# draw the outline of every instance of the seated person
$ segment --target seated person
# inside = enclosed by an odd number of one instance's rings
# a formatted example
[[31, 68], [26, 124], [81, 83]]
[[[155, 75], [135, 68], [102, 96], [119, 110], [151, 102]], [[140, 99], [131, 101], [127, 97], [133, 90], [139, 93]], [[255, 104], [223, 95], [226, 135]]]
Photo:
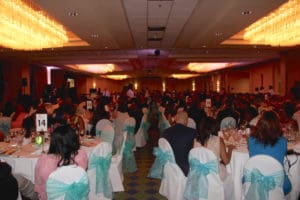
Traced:
[[73, 129], [68, 125], [63, 125], [65, 126], [60, 126], [55, 129], [51, 136], [50, 144], [48, 154], [43, 154], [37, 162], [35, 170], [35, 191], [39, 193], [41, 200], [47, 200], [46, 187], [46, 182], [49, 176], [57, 167], [71, 165], [76, 164], [85, 169], [87, 168], [88, 160], [87, 155], [85, 151], [80, 149], [80, 145], [79, 138], [74, 129]]
[[188, 155], [190, 150], [193, 148], [194, 141], [195, 137], [196, 139], [197, 133], [196, 129], [191, 128], [187, 127], [188, 120], [188, 116], [187, 112], [183, 111], [178, 111], [175, 117], [175, 120], [176, 124], [164, 130], [162, 137], [166, 139], [170, 144], [174, 153], [175, 158], [176, 162], [186, 176], [188, 175], [189, 169]]
[[12, 174], [11, 169], [12, 171], [11, 166], [4, 162], [0, 162], [0, 179], [1, 197], [4, 199], [12, 200], [16, 200], [18, 197], [18, 184], [16, 179]]
[[199, 146], [200, 145], [205, 147], [211, 150], [219, 160], [220, 162], [220, 179], [224, 181], [227, 176], [227, 174], [225, 166], [226, 165], [230, 162], [231, 155], [234, 148], [234, 146], [230, 145], [231, 146], [227, 146], [227, 150], [224, 142], [222, 138], [218, 137], [218, 133], [219, 129], [218, 121], [210, 117], [207, 117], [199, 126], [199, 133], [196, 138], [197, 142], [195, 142], [195, 146]]
[[[252, 157], [261, 154], [270, 156], [280, 162], [284, 168], [284, 158], [287, 152], [287, 139], [283, 137], [283, 134], [280, 125], [279, 119], [277, 115], [274, 111], [265, 111], [262, 115], [257, 124], [256, 131], [252, 132], [250, 137], [248, 138], [248, 142], [249, 156]], [[291, 183], [287, 175], [285, 174], [283, 186], [283, 191], [286, 196], [291, 190]]]

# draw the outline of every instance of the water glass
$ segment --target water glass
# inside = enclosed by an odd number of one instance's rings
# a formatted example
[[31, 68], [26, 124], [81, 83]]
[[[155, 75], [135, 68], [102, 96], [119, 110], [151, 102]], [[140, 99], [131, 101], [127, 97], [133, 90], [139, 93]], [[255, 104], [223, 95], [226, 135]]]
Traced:
[[16, 142], [18, 147], [20, 148], [22, 146], [23, 142], [23, 135], [21, 134], [17, 134], [16, 137]]

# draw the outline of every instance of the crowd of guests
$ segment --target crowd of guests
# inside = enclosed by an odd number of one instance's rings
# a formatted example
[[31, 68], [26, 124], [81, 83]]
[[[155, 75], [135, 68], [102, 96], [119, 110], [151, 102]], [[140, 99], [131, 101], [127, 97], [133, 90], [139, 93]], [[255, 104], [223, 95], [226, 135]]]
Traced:
[[[132, 117], [136, 120], [137, 129], [143, 115], [142, 109], [146, 107], [150, 110], [148, 120], [152, 123], [158, 122], [161, 113], [168, 121], [170, 127], [166, 126], [161, 135], [168, 140], [172, 147], [176, 161], [186, 176], [189, 171], [188, 156], [189, 152], [193, 147], [202, 146], [212, 150], [220, 161], [220, 173], [223, 181], [227, 175], [225, 165], [229, 163], [234, 146], [226, 146], [223, 140], [218, 135], [221, 121], [228, 116], [235, 119], [237, 127], [242, 126], [251, 127], [251, 135], [248, 142], [249, 148], [249, 155], [266, 154], [276, 158], [283, 166], [283, 158], [287, 150], [287, 140], [282, 136], [285, 130], [298, 131], [300, 110], [300, 98], [287, 98], [269, 93], [265, 94], [230, 94], [211, 92], [193, 92], [189, 91], [179, 92], [175, 90], [162, 92], [158, 91], [141, 90], [140, 92], [134, 91], [131, 84], [118, 93], [112, 92], [106, 89], [101, 93], [89, 97], [83, 96], [78, 102], [71, 98], [59, 98], [46, 103], [44, 99], [36, 100], [29, 96], [21, 96], [15, 104], [11, 101], [7, 102], [2, 110], [2, 117], [11, 117], [11, 128], [24, 128], [26, 132], [25, 137], [30, 137], [32, 132], [35, 128], [35, 113], [48, 113], [48, 130], [51, 135], [49, 151], [40, 157], [36, 166], [35, 177], [35, 185], [28, 187], [31, 192], [31, 199], [37, 198], [46, 199], [45, 183], [50, 173], [58, 167], [75, 163], [85, 169], [87, 168], [87, 155], [80, 148], [78, 133], [82, 131], [87, 134], [95, 135], [97, 122], [102, 119], [107, 119], [115, 123], [115, 137], [113, 145], [116, 149], [120, 148], [122, 141], [122, 123], [125, 118]], [[12, 184], [16, 183], [9, 167], [5, 166], [6, 175]], [[292, 189], [287, 175], [284, 184], [284, 191], [286, 195]], [[187, 126], [189, 117], [195, 122], [196, 127], [192, 128]], [[87, 109], [87, 101], [91, 101], [93, 106]], [[159, 112], [159, 107], [163, 107], [164, 114]], [[210, 98], [210, 104], [205, 103]], [[9, 133], [1, 133], [5, 136]]]

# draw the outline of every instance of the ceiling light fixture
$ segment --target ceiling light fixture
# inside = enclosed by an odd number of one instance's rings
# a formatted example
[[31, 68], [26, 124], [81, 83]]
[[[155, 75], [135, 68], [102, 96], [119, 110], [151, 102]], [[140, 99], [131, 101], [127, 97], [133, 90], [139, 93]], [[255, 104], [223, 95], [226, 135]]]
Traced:
[[68, 15], [72, 17], [78, 16], [79, 14], [79, 13], [75, 11], [72, 11], [68, 12]]
[[114, 64], [78, 64], [74, 65], [66, 65], [66, 66], [76, 70], [79, 70], [88, 72], [98, 74], [104, 74], [109, 72], [113, 72], [116, 68]]
[[200, 75], [198, 74], [171, 74], [171, 77], [177, 79], [186, 79], [196, 77]]
[[189, 63], [187, 66], [187, 68], [188, 70], [200, 73], [203, 73], [212, 71], [229, 67], [231, 67], [238, 64], [239, 63]]
[[115, 80], [123, 80], [131, 77], [127, 76], [129, 75], [105, 75], [101, 77], [112, 79]]
[[300, 27], [300, 0], [290, 0], [284, 4], [274, 11], [268, 15], [262, 18], [251, 25], [247, 28], [243, 36], [244, 40], [248, 40], [253, 44], [269, 45], [274, 46], [291, 46], [295, 45], [300, 44], [300, 31], [299, 33]]
[[252, 14], [252, 11], [248, 11], [250, 10], [246, 11], [244, 11], [243, 10], [242, 15], [248, 15]]
[[67, 34], [64, 28], [59, 24], [52, 20], [45, 14], [40, 11], [37, 11], [20, 0], [0, 0], [0, 45], [9, 48], [20, 50], [39, 50], [44, 48], [61, 47], [68, 42]]

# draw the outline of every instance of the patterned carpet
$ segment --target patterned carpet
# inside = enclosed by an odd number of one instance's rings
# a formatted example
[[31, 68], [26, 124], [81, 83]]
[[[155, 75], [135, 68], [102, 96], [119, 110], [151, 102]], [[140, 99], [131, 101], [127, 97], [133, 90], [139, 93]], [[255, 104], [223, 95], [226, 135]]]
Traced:
[[157, 129], [150, 128], [149, 132], [150, 140], [146, 146], [142, 148], [138, 148], [135, 152], [135, 156], [137, 164], [138, 171], [134, 173], [124, 173], [124, 183], [125, 191], [123, 192], [114, 193], [114, 199], [117, 200], [167, 200], [158, 193], [160, 185], [160, 180], [147, 178], [148, 173], [150, 168], [154, 161], [154, 156], [152, 155], [153, 147], [157, 146], [158, 134]]

